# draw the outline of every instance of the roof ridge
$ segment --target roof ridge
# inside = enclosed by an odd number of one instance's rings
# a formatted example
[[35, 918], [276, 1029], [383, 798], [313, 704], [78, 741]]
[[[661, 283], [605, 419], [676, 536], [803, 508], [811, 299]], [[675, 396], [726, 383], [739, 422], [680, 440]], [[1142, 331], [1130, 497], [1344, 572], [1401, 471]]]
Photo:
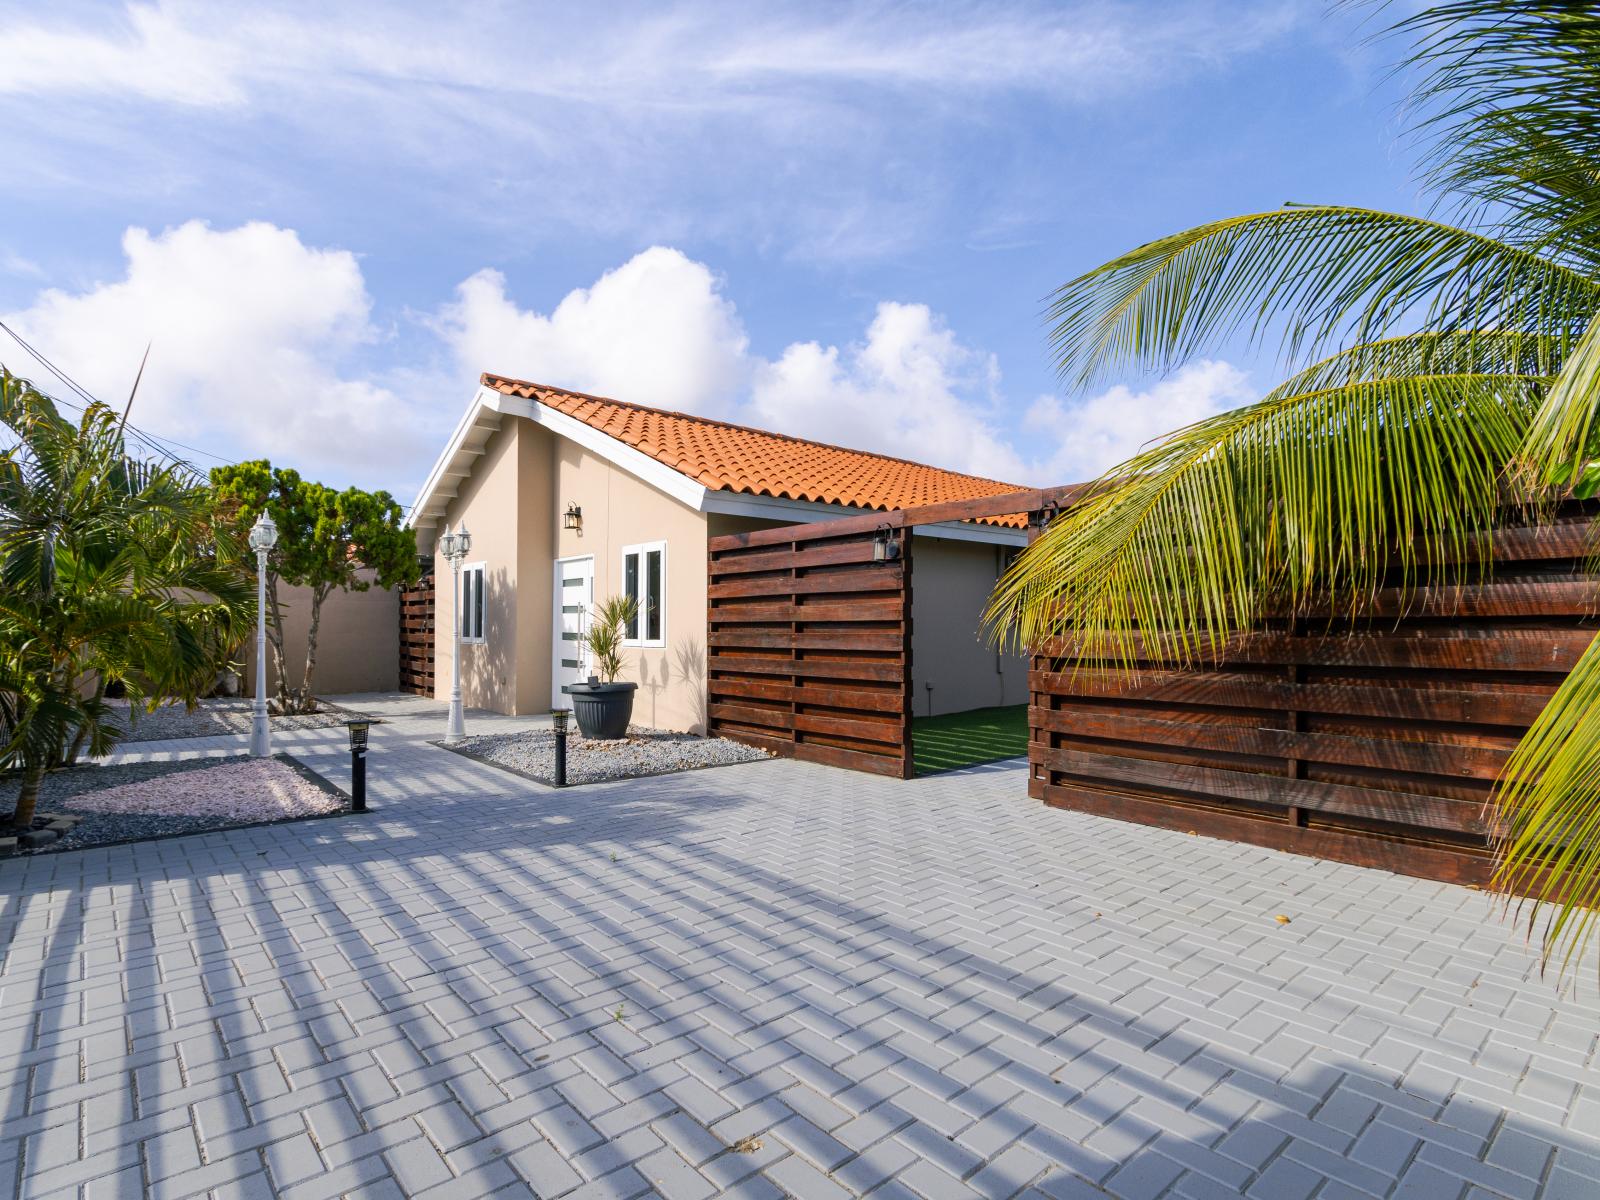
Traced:
[[567, 388], [483, 372], [479, 380], [484, 386], [493, 387], [498, 383], [560, 394], [575, 398], [719, 427], [794, 443], [863, 456], [939, 472], [1020, 492], [1028, 490], [1027, 486], [955, 470], [892, 455], [829, 443], [728, 421], [582, 392]]

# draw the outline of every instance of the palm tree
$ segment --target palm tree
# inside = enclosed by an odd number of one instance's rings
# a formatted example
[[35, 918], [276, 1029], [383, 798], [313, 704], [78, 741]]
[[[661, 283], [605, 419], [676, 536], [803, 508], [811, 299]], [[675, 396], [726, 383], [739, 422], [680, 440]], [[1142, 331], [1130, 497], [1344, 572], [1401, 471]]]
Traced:
[[21, 783], [10, 824], [21, 831], [31, 827], [42, 774], [85, 748], [103, 754], [122, 732], [104, 701], [108, 687], [117, 686], [137, 705], [172, 698], [193, 702], [245, 637], [254, 611], [249, 575], [232, 537], [211, 523], [209, 490], [186, 467], [138, 461], [127, 455], [118, 416], [103, 405], [91, 404], [76, 424], [63, 417], [49, 398], [0, 367], [0, 425], [10, 437], [0, 456], [0, 769], [19, 768]]
[[[1159, 634], [1176, 662], [1215, 661], [1229, 635], [1317, 604], [1354, 614], [1381, 580], [1399, 577], [1409, 588], [1430, 562], [1462, 573], [1488, 569], [1489, 531], [1508, 518], [1547, 513], [1556, 496], [1590, 497], [1600, 483], [1600, 11], [1591, 5], [1464, 0], [1432, 6], [1390, 27], [1407, 45], [1402, 67], [1415, 74], [1413, 131], [1422, 149], [1422, 178], [1438, 199], [1429, 217], [1334, 205], [1300, 205], [1208, 223], [1139, 247], [1067, 283], [1053, 296], [1051, 342], [1063, 378], [1081, 387], [1128, 363], [1165, 370], [1232, 337], [1281, 342], [1290, 376], [1258, 402], [1188, 426], [1108, 472], [1025, 552], [997, 587], [987, 617], [998, 634], [1022, 647], [1065, 632], [1124, 665], [1137, 659], [1142, 637]], [[1567, 964], [1594, 931], [1600, 877], [1600, 649], [1591, 646], [1517, 749], [1496, 792], [1503, 829], [1494, 883], [1544, 912], [1543, 951]]]

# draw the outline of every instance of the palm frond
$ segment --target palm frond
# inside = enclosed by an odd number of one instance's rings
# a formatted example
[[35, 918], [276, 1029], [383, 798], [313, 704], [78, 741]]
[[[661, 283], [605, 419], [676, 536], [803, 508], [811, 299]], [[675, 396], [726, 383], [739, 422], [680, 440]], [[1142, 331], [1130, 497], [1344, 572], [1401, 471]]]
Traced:
[[1525, 484], [1531, 488], [1552, 484], [1580, 484], [1584, 467], [1596, 456], [1600, 413], [1600, 316], [1596, 316], [1559, 372], [1533, 419], [1524, 444], [1517, 457], [1516, 466]]
[[1422, 218], [1347, 206], [1299, 206], [1212, 222], [1147, 244], [1070, 281], [1055, 293], [1049, 310], [1050, 338], [1059, 371], [1081, 385], [1121, 362], [1169, 367], [1242, 330], [1258, 341], [1277, 329], [1289, 358], [1318, 352], [1344, 341], [1369, 342], [1403, 319], [1416, 321], [1419, 333], [1490, 329], [1567, 341], [1578, 337], [1590, 313], [1600, 307], [1600, 283], [1578, 271], [1494, 238]]
[[1354, 613], [1373, 589], [1398, 577], [1404, 587], [1423, 560], [1469, 564], [1479, 560], [1483, 537], [1502, 510], [1497, 481], [1517, 447], [1547, 380], [1537, 374], [1469, 373], [1360, 377], [1363, 355], [1375, 366], [1423, 351], [1398, 342], [1317, 364], [1255, 404], [1191, 425], [1117, 468], [1028, 548], [996, 586], [985, 620], [993, 636], [1020, 649], [1070, 635], [1090, 654], [1132, 665], [1141, 657], [1143, 638], [1161, 636], [1165, 656], [1181, 663], [1217, 656], [1230, 634], [1315, 602]]
[[1559, 957], [1562, 971], [1581, 958], [1600, 921], [1600, 642], [1598, 638], [1589, 647], [1537, 718], [1507, 764], [1494, 800], [1499, 834], [1494, 887], [1526, 909], [1530, 936], [1537, 931], [1546, 963]]

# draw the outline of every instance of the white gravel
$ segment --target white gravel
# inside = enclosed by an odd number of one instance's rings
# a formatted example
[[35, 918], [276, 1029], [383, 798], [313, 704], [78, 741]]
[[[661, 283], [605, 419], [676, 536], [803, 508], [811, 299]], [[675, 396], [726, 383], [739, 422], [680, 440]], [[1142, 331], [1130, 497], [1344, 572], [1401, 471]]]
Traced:
[[[237, 757], [82, 766], [48, 774], [41, 785], [39, 811], [77, 815], [82, 819], [69, 835], [32, 853], [45, 853], [158, 837], [173, 836], [279, 819], [312, 817], [344, 810], [345, 797], [281, 757], [262, 760]], [[0, 780], [0, 811], [15, 797], [8, 793], [15, 779]]]
[[75, 812], [222, 817], [241, 823], [259, 822], [338, 810], [341, 804], [283, 761], [269, 758], [236, 761], [120, 784], [74, 796], [69, 806]]
[[[114, 699], [106, 701], [114, 710], [112, 722], [127, 730], [121, 739], [123, 744], [149, 741], [245, 733], [250, 731], [253, 701], [242, 698], [212, 698], [201, 700], [192, 711], [180, 703], [164, 705], [151, 712], [130, 713], [127, 701]], [[348, 719], [366, 716], [319, 700], [319, 711], [310, 714], [269, 717], [271, 728], [275, 730], [315, 729], [341, 725]]]
[[[771, 756], [765, 751], [729, 740], [631, 726], [625, 739], [595, 742], [574, 734], [568, 737], [567, 776], [569, 785], [668, 773], [697, 768], [765, 760]], [[555, 734], [549, 731], [533, 731], [510, 734], [474, 736], [446, 746], [451, 750], [548, 783], [553, 782]]]

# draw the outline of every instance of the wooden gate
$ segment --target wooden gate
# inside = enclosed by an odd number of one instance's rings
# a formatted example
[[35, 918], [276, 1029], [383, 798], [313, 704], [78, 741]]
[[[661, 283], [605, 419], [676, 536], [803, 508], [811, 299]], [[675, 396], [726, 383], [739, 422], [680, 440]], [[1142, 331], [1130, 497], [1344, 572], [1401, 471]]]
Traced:
[[1497, 535], [1496, 572], [1487, 583], [1427, 588], [1407, 601], [1398, 590], [1380, 594], [1361, 625], [1312, 616], [1236, 643], [1217, 668], [1173, 670], [1149, 647], [1137, 673], [1078, 657], [1071, 643], [1046, 644], [1032, 661], [1030, 793], [1047, 804], [1456, 882], [1485, 883], [1490, 869], [1485, 801], [1507, 756], [1594, 635], [1598, 579], [1583, 572], [1588, 524], [1574, 523], [1539, 531], [1513, 528]]
[[853, 521], [838, 531], [823, 522], [714, 538], [709, 541], [708, 722], [710, 731], [799, 759], [903, 778], [912, 776], [910, 721], [911, 626], [909, 530], [884, 523], [880, 531]]
[[426, 575], [412, 588], [400, 591], [399, 686], [402, 691], [429, 697], [434, 696], [434, 662], [435, 640], [434, 628], [435, 594], [434, 578], [431, 573]]

